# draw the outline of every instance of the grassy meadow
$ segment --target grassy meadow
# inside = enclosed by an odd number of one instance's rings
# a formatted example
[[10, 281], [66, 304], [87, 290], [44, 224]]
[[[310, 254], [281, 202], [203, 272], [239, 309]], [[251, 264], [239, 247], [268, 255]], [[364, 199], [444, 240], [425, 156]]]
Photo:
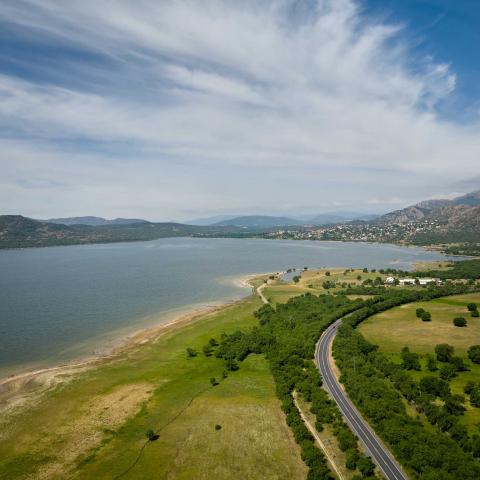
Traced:
[[[358, 327], [363, 336], [371, 342], [379, 346], [380, 350], [389, 355], [393, 361], [400, 363], [400, 352], [403, 347], [408, 346], [412, 352], [423, 354], [429, 353], [434, 354], [435, 345], [441, 343], [447, 343], [455, 347], [455, 354], [464, 358], [470, 370], [459, 374], [449, 382], [453, 393], [463, 394], [463, 388], [468, 381], [480, 382], [480, 366], [469, 361], [467, 351], [471, 345], [480, 344], [480, 318], [471, 318], [466, 307], [468, 303], [473, 302], [480, 304], [480, 294], [470, 294], [437, 299], [427, 302], [408, 304], [380, 313], [366, 320]], [[467, 398], [465, 405], [467, 410], [461, 419], [469, 428], [472, 432], [476, 432], [480, 423], [480, 409], [471, 406]], [[425, 358], [421, 358], [422, 372], [410, 371], [411, 375], [417, 380], [426, 375], [438, 375], [438, 372], [427, 371]], [[432, 316], [432, 321], [424, 322], [416, 317], [415, 309], [422, 308], [430, 312]], [[454, 317], [464, 316], [468, 323], [466, 327], [455, 327], [452, 322]]]
[[[212, 338], [257, 324], [253, 313], [261, 304], [258, 298], [252, 297], [235, 305], [205, 316], [186, 326], [172, 330], [151, 341], [124, 351], [119, 357], [103, 361], [101, 365], [76, 376], [43, 395], [36, 401], [2, 416], [0, 420], [0, 479], [139, 479], [150, 478], [203, 479], [217, 478], [226, 479], [304, 479], [307, 470], [300, 458], [299, 449], [286, 423], [274, 390], [274, 384], [266, 360], [261, 356], [251, 356], [241, 364], [241, 368], [222, 381], [223, 362], [213, 356], [205, 357], [201, 348]], [[145, 432], [150, 429], [159, 436], [156, 441], [146, 442]], [[195, 358], [187, 358], [186, 347], [191, 347], [199, 352]], [[211, 376], [221, 382], [213, 388], [210, 383]]]

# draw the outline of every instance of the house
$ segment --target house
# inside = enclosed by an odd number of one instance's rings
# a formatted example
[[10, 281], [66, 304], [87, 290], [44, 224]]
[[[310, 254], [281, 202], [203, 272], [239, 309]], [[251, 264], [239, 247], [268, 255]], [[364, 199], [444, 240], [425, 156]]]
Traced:
[[385, 282], [387, 284], [394, 284], [395, 282], [395, 278], [391, 276], [387, 276], [389, 277], [386, 277]]

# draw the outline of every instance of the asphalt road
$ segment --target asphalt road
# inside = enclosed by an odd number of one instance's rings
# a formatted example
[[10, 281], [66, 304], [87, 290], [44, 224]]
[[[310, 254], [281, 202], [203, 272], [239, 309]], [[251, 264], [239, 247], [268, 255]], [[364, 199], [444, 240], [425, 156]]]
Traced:
[[315, 355], [316, 364], [322, 376], [324, 385], [329, 391], [351, 428], [366, 448], [374, 462], [381, 471], [387, 480], [408, 480], [407, 476], [387, 449], [353, 405], [340, 385], [332, 370], [329, 360], [329, 350], [335, 336], [342, 320], [340, 319], [333, 324], [324, 332], [317, 345]]

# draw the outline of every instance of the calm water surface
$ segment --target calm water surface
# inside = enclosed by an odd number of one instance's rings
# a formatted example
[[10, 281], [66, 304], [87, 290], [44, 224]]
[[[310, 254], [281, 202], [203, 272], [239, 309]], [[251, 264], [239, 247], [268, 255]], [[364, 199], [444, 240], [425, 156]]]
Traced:
[[409, 268], [416, 261], [446, 259], [442, 255], [417, 248], [405, 248], [389, 245], [331, 242], [291, 241], [243, 239], [205, 239], [179, 238], [143, 242], [0, 251], [0, 375], [28, 365], [44, 365], [63, 362], [87, 354], [122, 332], [127, 333], [147, 325], [153, 314], [166, 314], [190, 305], [210, 303], [239, 298], [248, 294], [248, 290], [237, 285], [231, 280], [241, 275], [259, 272], [279, 271], [291, 267], [322, 267], [327, 266], [380, 268], [384, 267]]

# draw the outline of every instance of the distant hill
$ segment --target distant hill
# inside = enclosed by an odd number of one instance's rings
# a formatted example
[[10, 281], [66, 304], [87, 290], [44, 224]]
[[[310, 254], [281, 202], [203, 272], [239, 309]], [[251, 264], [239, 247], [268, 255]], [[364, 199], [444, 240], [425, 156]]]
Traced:
[[215, 216], [214, 216], [198, 218], [186, 221], [185, 224], [199, 226], [211, 226], [223, 221], [230, 220], [237, 217], [237, 215], [217, 215]]
[[411, 239], [418, 243], [444, 243], [468, 241], [478, 242], [480, 231], [480, 190], [449, 200], [429, 200], [383, 215], [373, 223], [387, 225], [413, 223], [422, 223], [422, 228], [412, 235]]
[[2, 215], [0, 219], [0, 248], [16, 248], [98, 243], [152, 240], [167, 237], [196, 236], [215, 236], [234, 235], [241, 230], [235, 227], [211, 227], [193, 226], [176, 223], [157, 223], [141, 222], [126, 224], [87, 225], [79, 224], [70, 225], [51, 223], [36, 220], [18, 215]]
[[41, 222], [48, 223], [68, 225], [88, 225], [92, 226], [107, 225], [124, 225], [138, 223], [151, 223], [147, 221], [142, 219], [132, 219], [118, 218], [110, 220], [101, 217], [91, 216], [84, 216], [80, 217], [54, 218], [44, 220]]
[[285, 226], [297, 226], [302, 224], [301, 221], [286, 217], [266, 216], [243, 216], [221, 221], [216, 223], [215, 226], [232, 226], [244, 228], [267, 228]]
[[[398, 210], [389, 213], [378, 218], [376, 222], [385, 224], [414, 222], [422, 220], [441, 220], [445, 222], [456, 222], [455, 218], [466, 215], [469, 216], [468, 209], [480, 206], [480, 190], [449, 200], [444, 199], [440, 200], [431, 200], [423, 201], [417, 204]], [[457, 206], [462, 206], [466, 208], [452, 208]]]

